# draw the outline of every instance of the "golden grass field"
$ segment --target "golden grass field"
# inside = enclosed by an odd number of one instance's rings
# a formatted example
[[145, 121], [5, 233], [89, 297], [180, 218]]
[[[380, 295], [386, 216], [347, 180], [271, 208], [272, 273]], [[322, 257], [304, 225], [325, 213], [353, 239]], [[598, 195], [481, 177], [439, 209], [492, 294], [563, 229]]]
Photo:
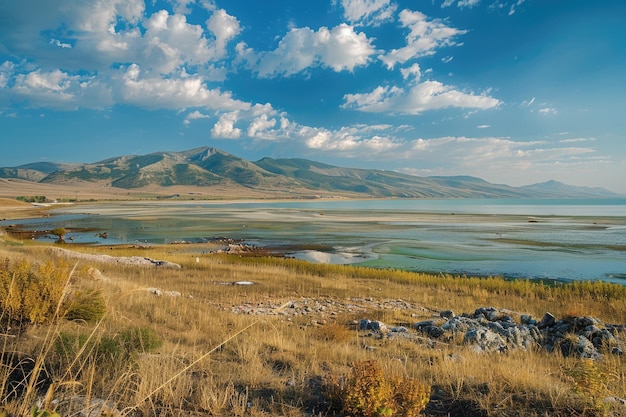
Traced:
[[[374, 360], [384, 375], [430, 386], [431, 399], [421, 416], [626, 416], [621, 399], [626, 398], [626, 365], [623, 356], [609, 355], [594, 363], [536, 349], [498, 353], [480, 353], [456, 340], [432, 343], [425, 338], [410, 340], [380, 338], [358, 329], [354, 322], [365, 317], [392, 325], [405, 325], [435, 317], [448, 308], [459, 314], [491, 306], [541, 317], [547, 310], [557, 317], [594, 316], [607, 323], [626, 323], [626, 292], [622, 286], [590, 283], [549, 287], [521, 281], [444, 276], [333, 265], [317, 265], [291, 259], [212, 254], [206, 245], [167, 245], [144, 248], [128, 246], [95, 248], [66, 244], [61, 246], [72, 251], [117, 257], [140, 256], [180, 263], [181, 269], [130, 266], [121, 263], [89, 261], [59, 255], [47, 245], [12, 240], [8, 235], [0, 235], [0, 259], [13, 266], [27, 260], [32, 268], [49, 263], [68, 277], [64, 294], [98, 292], [105, 301], [106, 314], [94, 323], [57, 317], [45, 323], [27, 326], [20, 334], [6, 329], [2, 337], [3, 357], [33, 358], [54, 383], [48, 394], [33, 389], [18, 397], [3, 397], [0, 405], [7, 416], [27, 415], [35, 405], [36, 411], [55, 410], [62, 416], [77, 415], [95, 404], [112, 415], [139, 416], [340, 416], [340, 411], [330, 406], [325, 388], [330, 382], [349, 377], [353, 365]], [[0, 219], [33, 214], [27, 206], [0, 199]], [[130, 349], [127, 335], [134, 330], [147, 335]], [[11, 369], [6, 360], [0, 374], [6, 386]], [[255, 285], [232, 285], [239, 281], [252, 281]], [[391, 415], [383, 409], [371, 415]], [[291, 305], [297, 306], [299, 314], [292, 314]], [[160, 297], [147, 289], [160, 289]]]
[[64, 184], [47, 184], [15, 179], [0, 178], [0, 198], [7, 198], [12, 199], [19, 196], [45, 196], [50, 201], [61, 201], [118, 200], [153, 199], [157, 197], [165, 197], [177, 194], [180, 199], [219, 200], [298, 198], [313, 198], [319, 196], [332, 197], [331, 193], [321, 191], [295, 188], [288, 191], [281, 190], [244, 187], [235, 183], [205, 187], [183, 186], [161, 186], [153, 185], [139, 188], [127, 189], [112, 187], [106, 182], [88, 182], [77, 180], [73, 182]]

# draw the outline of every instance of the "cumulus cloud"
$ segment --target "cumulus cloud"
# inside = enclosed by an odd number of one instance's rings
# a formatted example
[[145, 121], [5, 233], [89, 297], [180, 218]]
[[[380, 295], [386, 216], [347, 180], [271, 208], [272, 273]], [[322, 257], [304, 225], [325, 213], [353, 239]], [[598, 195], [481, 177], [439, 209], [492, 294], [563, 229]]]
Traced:
[[225, 10], [220, 9], [215, 11], [207, 21], [207, 28], [213, 32], [215, 36], [215, 56], [222, 57], [226, 55], [226, 44], [240, 34], [241, 30], [238, 20], [233, 16], [227, 14]]
[[190, 121], [195, 120], [209, 118], [212, 116], [204, 114], [196, 110], [188, 114], [183, 123], [187, 126], [192, 122]]
[[203, 29], [198, 25], [188, 24], [184, 15], [177, 14], [171, 15], [164, 9], [152, 15], [145, 23], [146, 32], [143, 38], [144, 49], [142, 55], [146, 64], [162, 73], [170, 73], [184, 65], [190, 66], [201, 65], [207, 62], [216, 56], [216, 52], [211, 47], [204, 35]]
[[300, 129], [299, 134], [305, 142], [308, 148], [325, 151], [340, 151], [344, 157], [354, 157], [359, 155], [363, 156], [362, 152], [367, 153], [388, 151], [398, 147], [399, 143], [395, 139], [388, 136], [378, 135], [371, 135], [371, 129], [361, 125], [345, 127], [334, 131], [326, 129], [315, 129], [307, 127]]
[[146, 108], [154, 108], [177, 109], [192, 107], [200, 107], [217, 110], [228, 111], [250, 109], [250, 104], [232, 98], [232, 94], [228, 92], [222, 92], [218, 89], [210, 89], [206, 86], [201, 77], [195, 76], [190, 76], [182, 78], [165, 78], [143, 73], [138, 65], [133, 64], [125, 69], [121, 69], [116, 81], [116, 89], [118, 102], [136, 105]]
[[470, 92], [460, 91], [436, 81], [425, 81], [411, 85], [406, 89], [398, 87], [379, 86], [369, 93], [355, 94], [345, 94], [343, 107], [365, 112], [377, 112], [410, 114], [417, 115], [426, 111], [453, 107], [475, 109], [488, 109], [496, 107], [500, 104], [499, 100], [484, 94], [477, 95]]
[[354, 24], [360, 24], [376, 26], [382, 23], [393, 19], [393, 16], [397, 8], [397, 6], [389, 0], [341, 0], [341, 4], [344, 10], [344, 16], [347, 21]]
[[264, 113], [254, 119], [250, 124], [247, 131], [247, 135], [252, 138], [258, 137], [265, 138], [264, 132], [272, 128], [276, 125], [276, 119], [270, 117]]
[[24, 102], [31, 107], [50, 107], [68, 110], [81, 107], [101, 109], [110, 105], [112, 101], [110, 88], [91, 76], [84, 76], [72, 75], [60, 70], [45, 71], [39, 69], [25, 73], [5, 73], [6, 81], [2, 84], [10, 89], [5, 94], [10, 95], [13, 99]]
[[[24, 0], [10, 7], [0, 5], [0, 12], [13, 27], [0, 31], [0, 43], [10, 45], [10, 53], [19, 56], [39, 56], [41, 66], [60, 68], [67, 71], [98, 71], [106, 74], [112, 63], [135, 63], [143, 68], [166, 74], [178, 71], [183, 68], [197, 72], [225, 57], [227, 44], [241, 33], [237, 19], [220, 9], [213, 9], [205, 27], [188, 22], [184, 12], [196, 2], [190, 1], [175, 2], [175, 13], [162, 9], [146, 15], [144, 0], [65, 0], [60, 4], [33, 0]], [[53, 46], [58, 47], [59, 52], [51, 51]], [[30, 12], [34, 9], [39, 11], [34, 14]]]
[[221, 115], [219, 119], [216, 123], [211, 130], [212, 137], [216, 138], [237, 139], [241, 137], [241, 129], [235, 127], [235, 123], [237, 122], [239, 113], [236, 111], [233, 112], [225, 113]]
[[430, 19], [423, 13], [416, 11], [411, 11], [406, 9], [401, 12], [399, 17], [402, 26], [410, 30], [406, 37], [406, 46], [398, 49], [393, 49], [385, 54], [380, 55], [379, 58], [390, 70], [398, 63], [402, 64], [412, 59], [434, 54], [436, 49], [446, 46], [450, 46], [457, 45], [453, 38], [459, 35], [465, 34], [467, 31], [450, 27], [442, 19]]
[[420, 65], [416, 63], [411, 66], [412, 67], [406, 68], [401, 68], [400, 71], [402, 75], [405, 80], [411, 77], [415, 80], [418, 81], [421, 77], [421, 70]]
[[330, 68], [337, 72], [345, 70], [353, 71], [355, 67], [366, 65], [375, 51], [370, 39], [363, 33], [356, 33], [353, 27], [346, 24], [341, 24], [331, 29], [322, 26], [318, 31], [307, 28], [295, 28], [288, 32], [280, 41], [277, 48], [273, 51], [255, 52], [244, 43], [240, 43], [237, 47], [238, 53], [252, 71], [257, 72], [260, 77], [273, 77], [281, 75], [289, 76], [309, 68], [319, 66]]

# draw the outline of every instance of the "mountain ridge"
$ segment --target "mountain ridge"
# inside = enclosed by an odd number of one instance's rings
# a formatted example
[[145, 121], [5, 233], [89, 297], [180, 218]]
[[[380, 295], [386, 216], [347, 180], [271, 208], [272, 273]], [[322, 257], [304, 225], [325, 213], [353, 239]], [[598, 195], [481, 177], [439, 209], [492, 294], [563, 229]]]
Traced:
[[0, 167], [0, 178], [12, 178], [44, 184], [103, 183], [116, 189], [133, 190], [149, 187], [191, 186], [196, 187], [239, 187], [243, 189], [281, 192], [298, 189], [306, 193], [355, 197], [392, 198], [525, 198], [535, 197], [574, 198], [592, 197], [603, 198], [621, 196], [601, 187], [582, 187], [565, 184], [554, 180], [520, 187], [490, 183], [481, 178], [463, 175], [422, 177], [385, 170], [341, 167], [301, 158], [277, 159], [266, 157], [253, 162], [214, 147], [205, 146], [179, 152], [169, 151], [151, 153], [143, 155], [126, 155], [108, 158], [92, 163], [77, 163], [69, 164], [45, 162], [27, 164], [15, 167]]

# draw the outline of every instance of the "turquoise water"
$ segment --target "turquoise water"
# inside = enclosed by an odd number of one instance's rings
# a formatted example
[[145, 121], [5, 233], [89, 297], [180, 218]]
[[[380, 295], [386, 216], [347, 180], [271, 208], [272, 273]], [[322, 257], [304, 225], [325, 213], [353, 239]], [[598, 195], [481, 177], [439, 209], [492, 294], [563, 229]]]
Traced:
[[[136, 202], [66, 206], [55, 210], [50, 218], [22, 221], [23, 226], [35, 230], [49, 230], [55, 227], [67, 227], [74, 242], [101, 244], [129, 243], [158, 244], [180, 241], [200, 241], [219, 236], [244, 240], [250, 243], [287, 251], [290, 256], [315, 262], [348, 263], [374, 267], [466, 275], [498, 275], [514, 278], [570, 280], [602, 280], [626, 284], [626, 199], [576, 200], [461, 199], [457, 200], [330, 200], [223, 203], [190, 201]], [[97, 235], [107, 231], [106, 240]]]

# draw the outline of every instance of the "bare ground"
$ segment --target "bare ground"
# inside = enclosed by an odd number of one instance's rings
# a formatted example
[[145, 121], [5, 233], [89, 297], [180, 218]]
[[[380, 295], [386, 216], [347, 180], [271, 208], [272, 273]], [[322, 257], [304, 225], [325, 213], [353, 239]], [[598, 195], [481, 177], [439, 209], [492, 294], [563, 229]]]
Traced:
[[0, 178], [0, 198], [14, 198], [20, 196], [29, 196], [42, 195], [51, 201], [57, 200], [61, 201], [114, 200], [129, 200], [163, 198], [177, 196], [178, 198], [203, 200], [244, 199], [294, 199], [324, 197], [334, 196], [323, 191], [298, 188], [286, 189], [275, 189], [249, 188], [234, 183], [205, 187], [179, 185], [166, 187], [153, 185], [141, 188], [125, 189], [113, 187], [107, 182], [87, 182], [78, 180], [62, 184], [45, 184], [16, 179]]

